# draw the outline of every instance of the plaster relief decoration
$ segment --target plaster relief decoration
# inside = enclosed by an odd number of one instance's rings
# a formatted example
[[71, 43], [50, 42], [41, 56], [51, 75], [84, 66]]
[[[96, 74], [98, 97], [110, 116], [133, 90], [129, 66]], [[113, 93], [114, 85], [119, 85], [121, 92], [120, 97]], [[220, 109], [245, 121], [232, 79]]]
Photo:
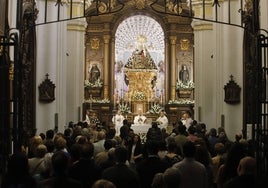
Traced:
[[190, 41], [187, 39], [181, 39], [180, 42], [180, 46], [181, 50], [188, 50], [189, 49], [189, 45]]
[[39, 86], [39, 100], [40, 102], [44, 102], [48, 103], [54, 101], [55, 99], [55, 87], [56, 87], [54, 83], [47, 77], [50, 75], [46, 74], [46, 78]]
[[90, 41], [90, 45], [91, 49], [96, 50], [98, 50], [100, 46], [100, 40], [96, 37], [92, 38]]
[[233, 80], [233, 76], [231, 75], [230, 77], [230, 81], [224, 86], [225, 94], [225, 96], [224, 101], [229, 104], [235, 104], [240, 102], [240, 95], [241, 89], [239, 85]]

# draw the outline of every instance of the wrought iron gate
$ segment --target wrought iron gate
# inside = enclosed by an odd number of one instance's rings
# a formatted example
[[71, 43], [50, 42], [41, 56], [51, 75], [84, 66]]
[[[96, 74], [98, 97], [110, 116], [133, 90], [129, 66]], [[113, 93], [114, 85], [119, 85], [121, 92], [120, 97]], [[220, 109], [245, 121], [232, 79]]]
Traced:
[[258, 81], [258, 91], [260, 91], [258, 97], [258, 106], [257, 113], [258, 123], [253, 125], [253, 139], [256, 144], [256, 156], [258, 168], [258, 174], [264, 178], [267, 178], [268, 174], [268, 85], [267, 87], [268, 81], [268, 31], [262, 30], [258, 36], [257, 45], [258, 52], [257, 50], [257, 59], [258, 65], [257, 69]]
[[[80, 1], [83, 11], [82, 15], [74, 16], [73, 12], [73, 7], [78, 1], [74, 0], [57, 0], [54, 7], [48, 5], [51, 0], [43, 0], [44, 4], [43, 19], [33, 24], [33, 27], [41, 25], [81, 18], [115, 13], [123, 9], [125, 5], [131, 3], [138, 9], [142, 9], [146, 6], [159, 13], [180, 16], [212, 22], [245, 28], [244, 17], [248, 12], [245, 8], [245, 0], [240, 0], [240, 6], [239, 10], [232, 10], [231, 1], [227, 1], [228, 5], [225, 15], [228, 15], [226, 19], [222, 19], [217, 15], [221, 8], [220, 0], [209, 1], [205, 0], [198, 2], [202, 13], [198, 17], [194, 15], [193, 5], [197, 1], [189, 0], [153, 0], [149, 1], [139, 0], [84, 0]], [[268, 146], [268, 131], [267, 127], [268, 121], [267, 85], [268, 65], [268, 45], [267, 32], [263, 34], [259, 34], [255, 35], [258, 40], [256, 44], [257, 54], [256, 75], [260, 75], [257, 78], [258, 88], [261, 92], [257, 99], [258, 99], [255, 111], [257, 112], [257, 121], [252, 123], [253, 139], [256, 143], [256, 155], [258, 163], [258, 168], [259, 174], [267, 173], [268, 169], [268, 160], [267, 156]], [[4, 135], [10, 135], [10, 128], [12, 128], [12, 139], [15, 143], [16, 149], [21, 141], [22, 136], [19, 130], [24, 126], [20, 121], [24, 119], [22, 96], [18, 88], [22, 85], [21, 64], [21, 57], [18, 57], [16, 54], [20, 55], [19, 48], [24, 44], [21, 44], [22, 40], [18, 39], [18, 35], [16, 33], [8, 32], [4, 38], [9, 39], [15, 36], [15, 43], [9, 40], [0, 41], [0, 47], [4, 46], [4, 48], [15, 45], [14, 66], [14, 76], [13, 87], [16, 91], [12, 97], [12, 110], [10, 107], [10, 93], [4, 94], [1, 97], [0, 106], [2, 106], [0, 116], [1, 124], [9, 123], [9, 128], [5, 129], [1, 129], [1, 142], [10, 143], [10, 136], [2, 137]], [[17, 0], [17, 30], [19, 34], [23, 34], [23, 0]], [[206, 15], [206, 8], [209, 3], [214, 8], [215, 15], [212, 19]], [[69, 9], [69, 13], [67, 17], [61, 17], [60, 14], [62, 7], [65, 3], [68, 3]], [[54, 8], [58, 16], [55, 20], [48, 20], [48, 10]], [[253, 0], [253, 13], [259, 12], [259, 0]], [[240, 21], [236, 22], [233, 20], [231, 15], [237, 15]], [[0, 70], [8, 71], [4, 67], [3, 62], [1, 59]], [[35, 0], [30, 1], [32, 3], [33, 9], [31, 10], [35, 10]], [[258, 20], [258, 14], [253, 14], [254, 18], [254, 21]], [[7, 110], [9, 113], [9, 118], [5, 119], [6, 113]], [[9, 74], [1, 74], [1, 79]], [[246, 122], [243, 127], [244, 131], [247, 129]], [[10, 148], [9, 150], [2, 153], [6, 153], [10, 152]], [[34, 11], [30, 14], [34, 15]], [[9, 101], [7, 105], [6, 100]]]

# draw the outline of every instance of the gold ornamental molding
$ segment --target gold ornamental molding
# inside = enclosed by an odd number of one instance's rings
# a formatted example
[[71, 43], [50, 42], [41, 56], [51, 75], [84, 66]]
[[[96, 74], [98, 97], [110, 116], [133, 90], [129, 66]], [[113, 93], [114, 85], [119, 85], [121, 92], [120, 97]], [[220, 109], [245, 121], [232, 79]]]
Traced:
[[105, 99], [109, 98], [109, 94], [108, 96], [109, 92], [109, 86], [108, 85], [104, 85], [104, 98], [107, 98]]
[[189, 45], [190, 43], [189, 39], [184, 39], [186, 38], [180, 40], [180, 49], [183, 50], [188, 50], [189, 49]]
[[14, 64], [13, 61], [10, 65], [9, 70], [9, 79], [10, 81], [14, 80]]
[[70, 31], [78, 31], [85, 32], [86, 30], [85, 26], [80, 24], [70, 23], [72, 24], [67, 24], [67, 30]]
[[205, 24], [200, 24], [196, 25], [193, 27], [194, 31], [200, 31], [209, 30], [213, 30], [213, 24], [203, 23]]
[[96, 50], [98, 50], [100, 46], [100, 39], [96, 37], [92, 38], [90, 41], [90, 45], [91, 49]]
[[169, 39], [170, 39], [170, 43], [173, 45], [177, 44], [176, 43], [177, 37], [175, 36], [170, 36]]

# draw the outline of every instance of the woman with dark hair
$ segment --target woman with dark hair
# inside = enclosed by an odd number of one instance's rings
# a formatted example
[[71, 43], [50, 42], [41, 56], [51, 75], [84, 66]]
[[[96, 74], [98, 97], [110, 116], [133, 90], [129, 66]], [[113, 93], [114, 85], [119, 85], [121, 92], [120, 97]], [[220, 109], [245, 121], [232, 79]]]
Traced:
[[141, 141], [140, 136], [136, 134], [135, 133], [128, 147], [128, 159], [131, 166], [135, 168], [135, 165], [142, 160], [143, 156], [143, 147]]
[[156, 122], [152, 122], [152, 127], [150, 128], [149, 129], [146, 135], [146, 139], [150, 141], [153, 140], [157, 141], [161, 141], [162, 139], [162, 134], [161, 130], [158, 126], [158, 123]]
[[37, 187], [37, 183], [35, 179], [31, 176], [29, 174], [28, 158], [27, 157], [24, 153], [20, 152], [21, 153], [16, 153], [11, 156], [8, 162], [7, 171], [8, 172], [4, 175], [1, 187], [4, 188], [16, 187], [27, 188], [35, 188]]

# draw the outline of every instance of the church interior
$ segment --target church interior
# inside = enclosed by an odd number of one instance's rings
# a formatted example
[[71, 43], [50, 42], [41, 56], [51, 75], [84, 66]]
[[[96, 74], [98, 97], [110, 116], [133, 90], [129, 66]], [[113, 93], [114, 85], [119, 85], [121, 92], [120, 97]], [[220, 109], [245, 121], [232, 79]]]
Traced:
[[[268, 74], [268, 31], [268, 2], [263, 0], [163, 0], [96, 0], [24, 0], [14, 1], [2, 0], [0, 4], [0, 103], [1, 149], [3, 153], [10, 153], [17, 148], [24, 137], [42, 133], [49, 129], [63, 132], [71, 122], [85, 121], [87, 116], [96, 116], [101, 122], [112, 127], [112, 119], [119, 109], [129, 122], [133, 122], [139, 110], [152, 122], [156, 120], [161, 110], [165, 111], [169, 123], [167, 131], [172, 131], [173, 124], [179, 121], [184, 113], [188, 113], [192, 119], [205, 124], [207, 129], [223, 127], [231, 140], [235, 140], [235, 135], [241, 133], [245, 139], [256, 139], [267, 147], [268, 127], [268, 108], [267, 104], [268, 88], [267, 82]], [[268, 161], [266, 150], [266, 169]], [[266, 138], [266, 143], [261, 142]]]

